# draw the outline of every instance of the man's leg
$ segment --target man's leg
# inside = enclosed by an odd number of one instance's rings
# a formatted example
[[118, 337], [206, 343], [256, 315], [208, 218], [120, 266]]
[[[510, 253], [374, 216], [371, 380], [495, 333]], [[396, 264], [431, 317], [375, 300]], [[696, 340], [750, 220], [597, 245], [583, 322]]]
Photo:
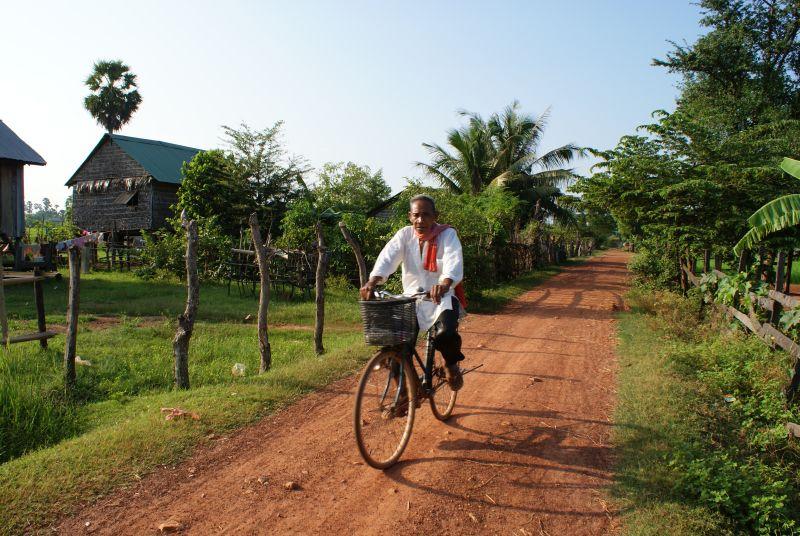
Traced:
[[460, 370], [457, 363], [465, 358], [461, 350], [462, 341], [458, 331], [459, 305], [455, 298], [453, 301], [453, 309], [443, 311], [438, 318], [434, 325], [434, 336], [433, 340], [435, 349], [442, 353], [447, 367], [447, 375], [448, 381], [454, 390], [458, 390], [463, 385], [463, 381]]

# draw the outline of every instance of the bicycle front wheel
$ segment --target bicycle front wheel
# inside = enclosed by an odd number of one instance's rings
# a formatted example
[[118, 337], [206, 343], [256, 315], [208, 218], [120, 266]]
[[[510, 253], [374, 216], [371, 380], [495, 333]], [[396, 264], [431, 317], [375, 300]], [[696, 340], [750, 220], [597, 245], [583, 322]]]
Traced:
[[442, 356], [437, 351], [434, 358], [432, 374], [432, 391], [429, 398], [431, 409], [435, 417], [441, 421], [446, 421], [451, 416], [455, 406], [457, 397], [457, 391], [452, 390], [446, 379], [445, 366], [445, 362]]
[[398, 461], [409, 441], [414, 421], [416, 405], [416, 382], [412, 379], [415, 373], [412, 367], [399, 351], [385, 348], [376, 353], [367, 364], [361, 378], [356, 395], [354, 411], [354, 427], [357, 446], [364, 460], [371, 466], [378, 469], [387, 469]]

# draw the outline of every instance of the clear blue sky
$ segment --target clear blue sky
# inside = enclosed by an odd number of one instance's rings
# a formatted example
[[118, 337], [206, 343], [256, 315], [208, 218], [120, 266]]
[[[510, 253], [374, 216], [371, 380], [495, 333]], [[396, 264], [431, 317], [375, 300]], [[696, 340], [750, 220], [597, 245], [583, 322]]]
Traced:
[[[104, 133], [81, 105], [87, 90], [82, 84], [96, 59], [123, 59], [138, 76], [143, 103], [133, 119], [119, 133], [203, 148], [220, 147], [221, 125], [236, 125], [243, 121], [258, 129], [284, 119], [285, 144], [291, 153], [304, 156], [315, 168], [328, 161], [350, 161], [383, 169], [385, 178], [396, 192], [409, 176], [419, 175], [413, 163], [427, 158], [421, 142], [444, 142], [446, 131], [462, 122], [455, 110], [465, 109], [487, 115], [518, 99], [526, 112], [537, 113], [552, 108], [542, 151], [568, 142], [599, 148], [613, 147], [619, 138], [647, 120], [654, 109], [674, 107], [677, 78], [650, 65], [652, 57], [662, 57], [671, 47], [666, 40], [693, 42], [701, 32], [698, 8], [685, 0], [473, 1], [226, 1], [168, 1], [104, 2], [9, 2], [2, 5], [3, 30], [0, 34], [0, 117], [48, 161], [48, 166], [26, 168], [26, 199], [37, 201], [46, 195], [61, 205], [69, 190], [62, 186]], [[591, 162], [583, 161], [576, 168], [584, 173]]]

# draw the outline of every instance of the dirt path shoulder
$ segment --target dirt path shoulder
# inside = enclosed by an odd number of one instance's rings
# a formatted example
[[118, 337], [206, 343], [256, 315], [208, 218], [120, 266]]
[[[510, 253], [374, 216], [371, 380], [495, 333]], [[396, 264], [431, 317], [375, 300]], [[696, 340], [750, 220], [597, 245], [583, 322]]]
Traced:
[[[351, 416], [355, 378], [340, 381], [285, 410], [231, 436], [218, 439], [176, 469], [157, 471], [137, 484], [90, 507], [58, 526], [59, 534], [155, 534], [166, 520], [178, 522], [186, 534], [386, 534], [395, 529], [402, 534], [605, 534], [615, 529], [615, 519], [603, 499], [603, 489], [611, 483], [612, 451], [609, 445], [612, 411], [615, 399], [614, 312], [621, 307], [628, 276], [625, 253], [612, 252], [566, 270], [516, 300], [497, 315], [471, 315], [462, 327], [467, 367], [483, 362], [484, 367], [467, 376], [453, 417], [445, 424], [435, 420], [426, 406], [419, 412], [411, 441], [400, 463], [386, 472], [375, 471], [361, 463], [351, 432]], [[300, 489], [286, 491], [284, 483], [294, 480]]]

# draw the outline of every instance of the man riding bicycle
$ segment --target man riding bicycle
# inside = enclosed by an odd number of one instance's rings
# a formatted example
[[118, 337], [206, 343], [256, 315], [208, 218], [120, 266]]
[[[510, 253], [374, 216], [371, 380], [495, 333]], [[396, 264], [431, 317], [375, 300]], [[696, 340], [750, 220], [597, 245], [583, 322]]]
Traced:
[[465, 358], [461, 350], [461, 338], [457, 331], [460, 314], [466, 305], [463, 290], [460, 284], [463, 278], [463, 257], [461, 245], [455, 230], [448, 225], [437, 223], [438, 215], [434, 199], [426, 195], [417, 195], [410, 200], [409, 220], [411, 224], [398, 231], [382, 250], [377, 259], [368, 281], [360, 290], [362, 300], [370, 299], [376, 286], [384, 282], [402, 265], [402, 279], [404, 294], [411, 295], [416, 294], [420, 288], [429, 290], [431, 301], [420, 301], [416, 308], [419, 331], [425, 331], [434, 326], [434, 346], [442, 355], [446, 363], [446, 380], [455, 392], [463, 386], [463, 378], [458, 362]]

